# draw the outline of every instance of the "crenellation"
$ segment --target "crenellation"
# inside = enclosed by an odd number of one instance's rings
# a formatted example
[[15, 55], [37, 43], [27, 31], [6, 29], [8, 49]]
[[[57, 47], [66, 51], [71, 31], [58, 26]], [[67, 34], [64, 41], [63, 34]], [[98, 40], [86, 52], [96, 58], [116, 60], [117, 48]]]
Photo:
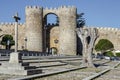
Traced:
[[0, 25], [4, 25], [4, 22], [1, 22]]
[[14, 24], [10, 22], [9, 24], [8, 22], [8, 25], [12, 25]]
[[109, 30], [112, 28], [108, 27], [108, 31]]
[[32, 6], [26, 6], [26, 9], [28, 9], [32, 8]]
[[100, 27], [101, 30], [105, 28], [101, 27]]
[[8, 22], [5, 22], [5, 25], [8, 25]]
[[[10, 22], [1, 22], [0, 25], [6, 27], [13, 26], [13, 28], [15, 23], [13, 22], [14, 23]], [[22, 23], [18, 23], [19, 26], [25, 25]]]
[[66, 4], [65, 6], [64, 4], [62, 8], [67, 8]]
[[24, 23], [20, 23], [17, 25], [22, 25], [20, 26], [24, 25]]
[[72, 8], [72, 6], [67, 5], [66, 8]]
[[48, 7], [45, 7], [44, 10], [48, 10]]
[[43, 7], [37, 6], [26, 6], [26, 9], [41, 9]]
[[40, 7], [34, 6], [31, 8], [38, 9]]
[[114, 28], [111, 28], [111, 31], [114, 31]]
[[59, 8], [54, 8], [54, 10], [57, 10]]
[[53, 10], [52, 6], [51, 8], [50, 6], [49, 10]]
[[116, 28], [116, 32], [117, 31], [120, 29]]
[[59, 7], [63, 9], [69, 8], [73, 8], [70, 6], [62, 5], [64, 6]]
[[102, 30], [111, 31], [120, 31], [120, 29], [118, 28], [105, 27], [95, 27], [98, 29], [102, 31]]
[[33, 6], [34, 9], [41, 9], [43, 7], [37, 6]]

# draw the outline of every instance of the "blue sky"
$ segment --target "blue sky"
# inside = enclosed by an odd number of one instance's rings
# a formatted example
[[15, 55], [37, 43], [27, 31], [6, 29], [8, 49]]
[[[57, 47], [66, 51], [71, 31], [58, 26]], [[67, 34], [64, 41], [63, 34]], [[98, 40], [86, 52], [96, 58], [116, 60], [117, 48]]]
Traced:
[[25, 22], [25, 6], [30, 5], [34, 6], [32, 5], [43, 6], [44, 8], [47, 7], [58, 7], [64, 5], [68, 6], [68, 5], [72, 6], [72, 5], [77, 7], [77, 12], [80, 13], [82, 12], [85, 13], [84, 17], [86, 21], [86, 25], [90, 26], [107, 27], [114, 27], [119, 28], [120, 26], [120, 0], [2, 0], [0, 3], [0, 22], [13, 22], [14, 20], [13, 21], [12, 16], [16, 13], [14, 12], [18, 12], [20, 17], [21, 17], [21, 21], [19, 22]]

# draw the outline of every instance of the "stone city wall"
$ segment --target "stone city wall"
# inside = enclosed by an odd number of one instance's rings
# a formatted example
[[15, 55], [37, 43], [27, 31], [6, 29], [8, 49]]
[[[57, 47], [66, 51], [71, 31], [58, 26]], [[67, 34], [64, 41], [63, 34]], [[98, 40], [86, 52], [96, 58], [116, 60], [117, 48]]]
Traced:
[[[14, 39], [15, 34], [14, 30], [15, 26], [14, 23], [0, 23], [0, 27], [1, 31], [0, 29], [0, 35], [4, 35], [2, 36], [1, 36], [0, 40], [1, 42], [2, 38], [5, 34], [9, 34], [13, 36]], [[25, 46], [25, 40], [24, 42], [25, 34], [25, 24], [21, 23], [19, 23], [18, 26], [18, 49], [22, 50], [20, 49], [24, 48], [21, 46]], [[6, 47], [2, 46], [0, 47], [4, 49]], [[14, 47], [13, 45], [12, 50]]]

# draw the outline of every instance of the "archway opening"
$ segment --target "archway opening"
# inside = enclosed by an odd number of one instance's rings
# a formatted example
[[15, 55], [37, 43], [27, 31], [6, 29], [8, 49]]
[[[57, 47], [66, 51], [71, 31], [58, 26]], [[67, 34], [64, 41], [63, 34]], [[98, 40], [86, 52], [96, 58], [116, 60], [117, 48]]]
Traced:
[[46, 18], [47, 24], [46, 22], [48, 28], [49, 27], [51, 26], [49, 25], [54, 26], [55, 26], [59, 24], [58, 16], [56, 14], [50, 13], [46, 15], [47, 20]]
[[5, 46], [5, 49], [9, 50], [9, 48], [10, 50], [12, 46], [15, 45], [15, 41], [13, 40], [13, 36], [9, 34], [7, 34], [3, 36], [1, 41], [1, 45]]
[[43, 24], [44, 22], [43, 29], [43, 40], [44, 38], [43, 43], [43, 51], [46, 52], [46, 51], [49, 52], [50, 50], [50, 34], [52, 33], [50, 33], [53, 27], [55, 27], [59, 26], [59, 19], [57, 15], [53, 13], [49, 13], [44, 16], [44, 20]]

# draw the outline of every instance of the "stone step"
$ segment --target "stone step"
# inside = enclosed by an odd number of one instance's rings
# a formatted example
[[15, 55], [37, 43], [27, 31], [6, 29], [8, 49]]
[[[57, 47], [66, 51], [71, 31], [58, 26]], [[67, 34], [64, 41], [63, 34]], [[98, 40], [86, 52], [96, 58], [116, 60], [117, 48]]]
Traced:
[[10, 79], [8, 80], [31, 80], [37, 78], [48, 76], [62, 73], [67, 72], [68, 72], [81, 69], [85, 68], [87, 67], [82, 66], [80, 67], [68, 69], [63, 69], [54, 71], [50, 71], [46, 73], [38, 74], [27, 76], [22, 77], [18, 78]]
[[4, 69], [8, 70], [6, 69], [17, 70], [27, 70], [32, 69], [36, 69], [36, 67], [34, 66], [17, 66], [19, 65], [15, 66], [7, 66], [3, 65], [5, 66], [0, 66], [0, 70]]
[[35, 69], [36, 69], [36, 66], [24, 66], [24, 70]]
[[42, 69], [29, 69], [31, 70], [27, 70], [27, 75], [39, 74], [42, 73]]
[[39, 68], [51, 67], [54, 67], [67, 65], [66, 63], [63, 63], [59, 64], [49, 65], [37, 66]]
[[3, 66], [12, 66], [10, 67], [19, 66], [29, 66], [29, 63], [25, 62], [21, 63], [11, 63], [5, 62], [0, 64]]
[[19, 75], [29, 75], [33, 74], [42, 73], [42, 70], [40, 69], [36, 69], [36, 67], [34, 66], [29, 66], [29, 63], [2, 63], [2, 65], [0, 67], [0, 73], [2, 74], [6, 74]]
[[25, 70], [21, 70], [9, 69], [5, 70], [7, 69], [1, 69], [0, 72], [1, 74], [5, 74], [18, 75], [29, 75], [38, 74], [42, 73], [42, 70], [40, 69], [35, 69]]

